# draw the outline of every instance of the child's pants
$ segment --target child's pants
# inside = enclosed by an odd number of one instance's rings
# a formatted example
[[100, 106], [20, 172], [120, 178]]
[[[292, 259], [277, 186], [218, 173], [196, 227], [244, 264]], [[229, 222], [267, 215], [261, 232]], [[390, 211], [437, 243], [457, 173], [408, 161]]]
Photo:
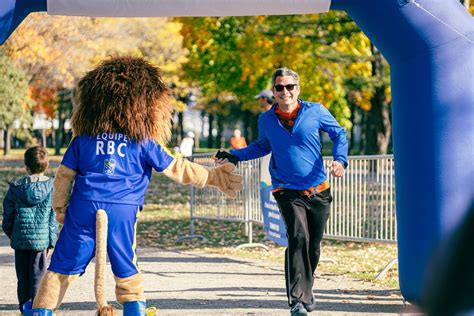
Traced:
[[19, 308], [22, 313], [22, 305], [29, 300], [33, 300], [38, 289], [42, 277], [46, 271], [47, 255], [47, 251], [45, 250], [40, 251], [28, 250], [15, 250], [15, 266], [18, 283], [17, 286], [17, 293], [19, 304]]

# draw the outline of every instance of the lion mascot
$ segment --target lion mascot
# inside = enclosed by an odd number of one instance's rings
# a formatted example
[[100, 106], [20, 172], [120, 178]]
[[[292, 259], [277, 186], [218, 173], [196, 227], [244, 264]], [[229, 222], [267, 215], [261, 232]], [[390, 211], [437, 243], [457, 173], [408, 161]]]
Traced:
[[141, 272], [137, 265], [135, 243], [137, 217], [144, 203], [144, 197], [153, 169], [181, 184], [188, 184], [198, 187], [213, 186], [230, 197], [234, 197], [242, 188], [242, 177], [232, 172], [236, 166], [230, 163], [209, 169], [182, 158], [170, 155], [164, 147], [171, 135], [171, 118], [173, 109], [170, 102], [171, 92], [163, 81], [160, 70], [141, 58], [116, 56], [104, 61], [96, 68], [88, 73], [79, 81], [74, 99], [74, 107], [71, 122], [74, 136], [57, 171], [54, 182], [53, 204], [58, 220], [63, 226], [47, 272], [43, 278], [31, 308], [24, 315], [52, 315], [52, 311], [59, 307], [68, 287], [82, 274], [93, 257], [96, 243], [96, 212], [103, 209], [108, 217], [107, 252], [116, 284], [115, 292], [117, 301], [122, 304], [124, 315], [145, 315], [146, 304]]

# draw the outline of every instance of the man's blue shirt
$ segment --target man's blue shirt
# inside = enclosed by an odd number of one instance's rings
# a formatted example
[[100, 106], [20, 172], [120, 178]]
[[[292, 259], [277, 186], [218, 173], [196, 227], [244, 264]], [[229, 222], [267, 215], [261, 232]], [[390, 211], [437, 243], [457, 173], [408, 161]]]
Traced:
[[118, 133], [102, 133], [93, 137], [87, 136], [78, 136], [73, 139], [63, 158], [62, 164], [77, 172], [71, 199], [89, 200], [99, 202], [118, 203], [138, 205], [142, 206], [153, 168], [160, 173], [167, 168], [174, 158], [166, 152], [164, 148], [151, 139], [141, 142], [132, 141], [125, 135]]
[[282, 125], [275, 113], [275, 106], [270, 110], [260, 115], [258, 124], [259, 128], [259, 139], [252, 143], [248, 147], [229, 151], [239, 157], [241, 161], [255, 159], [272, 153], [270, 164], [270, 171], [273, 187], [303, 190], [321, 183], [326, 180], [326, 174], [323, 162], [320, 130], [328, 133], [333, 143], [332, 154], [334, 159], [347, 166], [348, 162], [347, 154], [348, 150], [348, 141], [344, 130], [326, 108], [321, 104], [299, 100], [300, 109], [291, 133]]

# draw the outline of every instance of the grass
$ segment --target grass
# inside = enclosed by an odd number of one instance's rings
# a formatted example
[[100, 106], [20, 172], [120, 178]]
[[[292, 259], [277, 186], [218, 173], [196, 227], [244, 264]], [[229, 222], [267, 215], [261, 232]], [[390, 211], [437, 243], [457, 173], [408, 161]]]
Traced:
[[[23, 160], [23, 156], [25, 151], [25, 149], [15, 148], [11, 149], [11, 150], [9, 155], [1, 157], [0, 161], [3, 160], [8, 160], [6, 161], [15, 160]], [[56, 156], [54, 155], [55, 149], [53, 148], [47, 148], [48, 154], [51, 160], [54, 161], [60, 162], [62, 158], [62, 156]], [[63, 155], [66, 150], [66, 148], [61, 148], [60, 152], [62, 153]], [[3, 149], [1, 153], [3, 155]]]
[[[283, 265], [284, 253], [284, 247], [279, 246], [272, 242], [265, 239], [265, 234], [261, 225], [254, 225], [253, 232], [253, 242], [265, 244], [269, 248], [269, 252], [259, 248], [250, 248], [236, 249], [236, 246], [249, 242], [245, 232], [244, 225], [240, 223], [203, 220], [195, 220], [195, 234], [205, 236], [208, 240], [207, 244], [194, 240], [179, 244], [175, 243], [178, 238], [190, 234], [189, 219], [189, 206], [185, 204], [178, 204], [163, 206], [147, 204], [140, 218], [138, 228], [139, 244], [169, 249], [192, 250], [197, 250], [248, 259], [269, 261]], [[397, 247], [393, 244], [323, 240], [322, 247], [322, 258], [329, 258], [331, 261], [322, 260], [319, 265], [318, 272], [323, 274], [344, 275], [354, 278], [393, 288], [398, 288], [398, 271], [396, 266], [390, 270], [382, 280], [375, 282], [375, 278], [388, 262], [397, 257]]]
[[[236, 249], [237, 246], [248, 242], [243, 223], [202, 220], [195, 220], [195, 234], [202, 235], [208, 239], [207, 244], [196, 240], [187, 241], [180, 244], [175, 243], [178, 238], [190, 234], [189, 197], [190, 188], [172, 182], [165, 177], [154, 173], [147, 192], [144, 209], [139, 219], [137, 231], [138, 236], [137, 241], [139, 245], [157, 247], [169, 249], [196, 250], [248, 259], [269, 261], [283, 265], [284, 248], [270, 241], [266, 240], [262, 225], [254, 225], [253, 232], [253, 242], [265, 244], [270, 248], [268, 252], [258, 248], [250, 248]], [[374, 281], [376, 276], [385, 266], [389, 261], [397, 257], [397, 247], [393, 244], [322, 240], [322, 258], [329, 258], [337, 263], [321, 260], [317, 270], [319, 274], [345, 275], [354, 278], [371, 282], [392, 288], [398, 288], [398, 267], [394, 266], [381, 281]], [[8, 182], [25, 175], [21, 158], [0, 159], [0, 193], [3, 197], [8, 187]], [[53, 176], [55, 168], [50, 168], [46, 174]], [[60, 157], [53, 157], [53, 161], [60, 161]]]

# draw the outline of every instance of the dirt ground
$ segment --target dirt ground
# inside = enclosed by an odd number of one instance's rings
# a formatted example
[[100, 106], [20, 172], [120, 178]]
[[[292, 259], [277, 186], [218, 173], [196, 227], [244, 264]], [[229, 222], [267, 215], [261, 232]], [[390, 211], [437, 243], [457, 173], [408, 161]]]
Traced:
[[[266, 262], [234, 258], [194, 251], [173, 251], [156, 248], [141, 248], [138, 252], [140, 265], [144, 278], [147, 304], [158, 309], [157, 315], [289, 315], [284, 286], [284, 267]], [[415, 308], [409, 304], [405, 305], [398, 291], [375, 286], [371, 284], [333, 275], [319, 275], [315, 283], [314, 291], [320, 308], [311, 315], [384, 315], [415, 314]], [[96, 307], [93, 292], [93, 280], [94, 266], [92, 262], [84, 275], [70, 287], [61, 306], [55, 315], [93, 315]], [[0, 234], [0, 272], [1, 284], [0, 297], [0, 315], [20, 315], [17, 309], [16, 286], [13, 251], [9, 246], [8, 238], [4, 234]], [[109, 302], [121, 308], [114, 300], [114, 281], [109, 265], [107, 279], [107, 295]]]

